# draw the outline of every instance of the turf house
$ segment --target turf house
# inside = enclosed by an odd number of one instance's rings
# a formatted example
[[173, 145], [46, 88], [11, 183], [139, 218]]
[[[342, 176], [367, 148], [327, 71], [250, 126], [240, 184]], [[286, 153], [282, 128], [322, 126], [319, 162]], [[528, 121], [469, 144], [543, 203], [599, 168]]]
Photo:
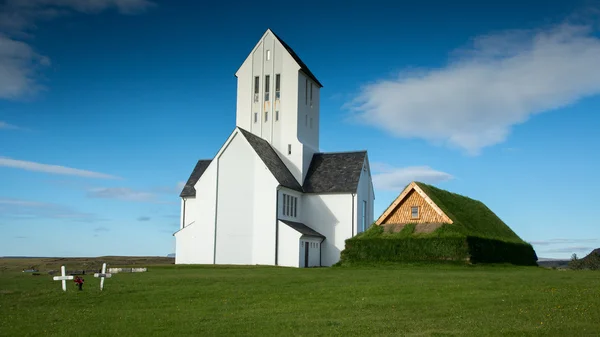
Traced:
[[531, 245], [523, 240], [482, 202], [419, 182], [411, 182], [390, 205], [368, 230], [346, 241], [346, 249], [342, 253], [341, 264], [369, 262], [453, 261], [460, 261], [470, 263], [509, 263], [521, 265], [536, 265], [537, 257]]

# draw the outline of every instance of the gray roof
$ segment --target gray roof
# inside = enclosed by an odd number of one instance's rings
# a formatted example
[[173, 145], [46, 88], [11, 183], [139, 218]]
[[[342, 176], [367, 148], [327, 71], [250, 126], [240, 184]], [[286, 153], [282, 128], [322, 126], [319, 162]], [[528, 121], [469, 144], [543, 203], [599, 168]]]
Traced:
[[326, 237], [306, 225], [302, 223], [286, 220], [278, 219], [282, 222], [300, 233], [304, 235], [313, 236], [324, 238]]
[[302, 191], [302, 187], [295, 178], [269, 143], [265, 140], [243, 129], [238, 127], [255, 151], [282, 187], [283, 186], [298, 191]]
[[310, 70], [307, 66], [300, 58], [290, 46], [278, 36], [273, 32], [273, 34], [279, 41], [288, 52], [291, 55], [301, 68], [302, 71], [318, 85], [320, 86], [318, 87], [323, 87], [323, 86], [316, 77]]
[[194, 168], [183, 189], [179, 197], [185, 197], [196, 196], [196, 191], [194, 186], [199, 179], [208, 167], [212, 160], [199, 160]]
[[304, 182], [303, 189], [305, 193], [353, 193], [357, 191], [360, 175], [367, 152], [365, 151], [358, 151], [356, 152], [320, 153], [314, 154]]

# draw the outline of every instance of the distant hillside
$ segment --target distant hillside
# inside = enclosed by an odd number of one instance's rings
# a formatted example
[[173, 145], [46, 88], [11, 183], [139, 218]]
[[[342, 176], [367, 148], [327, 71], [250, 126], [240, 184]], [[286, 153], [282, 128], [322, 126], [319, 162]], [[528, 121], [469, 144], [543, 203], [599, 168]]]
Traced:
[[598, 248], [593, 250], [590, 254], [583, 258], [570, 261], [569, 267], [573, 269], [581, 269], [600, 270], [600, 248]]
[[52, 270], [58, 270], [62, 264], [68, 269], [72, 270], [77, 269], [83, 269], [87, 270], [100, 268], [104, 262], [113, 267], [146, 267], [156, 265], [163, 265], [174, 264], [174, 259], [169, 257], [157, 257], [149, 256], [145, 257], [127, 256], [105, 256], [101, 257], [83, 257], [79, 258], [73, 257], [42, 257], [38, 258], [34, 257], [6, 257], [0, 258], [0, 272], [13, 271], [21, 271], [25, 269], [35, 269], [42, 273]]

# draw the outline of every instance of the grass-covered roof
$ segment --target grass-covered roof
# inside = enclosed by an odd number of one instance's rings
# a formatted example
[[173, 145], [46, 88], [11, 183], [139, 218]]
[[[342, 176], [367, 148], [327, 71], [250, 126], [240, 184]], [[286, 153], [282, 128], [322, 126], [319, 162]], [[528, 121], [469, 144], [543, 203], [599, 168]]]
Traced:
[[442, 226], [439, 230], [442, 231], [457, 232], [464, 235], [495, 239], [516, 242], [525, 242], [491, 210], [482, 202], [462, 195], [443, 190], [421, 182], [415, 182], [445, 214], [453, 220], [454, 224]]

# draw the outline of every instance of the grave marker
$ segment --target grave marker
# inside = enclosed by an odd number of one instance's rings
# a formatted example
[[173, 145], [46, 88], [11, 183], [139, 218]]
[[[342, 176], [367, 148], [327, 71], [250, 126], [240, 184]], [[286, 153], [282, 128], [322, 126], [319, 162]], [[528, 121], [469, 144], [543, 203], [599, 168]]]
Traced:
[[63, 291], [66, 291], [66, 280], [71, 280], [75, 277], [71, 275], [66, 275], [65, 266], [63, 266], [65, 265], [61, 266], [61, 276], [55, 276], [54, 275], [53, 280], [57, 281], [58, 280], [62, 281], [62, 287]]
[[106, 263], [103, 263], [102, 269], [102, 273], [96, 273], [95, 272], [94, 277], [99, 277], [101, 278], [100, 285], [100, 289], [102, 292], [103, 288], [104, 280], [105, 278], [109, 278], [113, 275], [109, 273], [106, 273]]

